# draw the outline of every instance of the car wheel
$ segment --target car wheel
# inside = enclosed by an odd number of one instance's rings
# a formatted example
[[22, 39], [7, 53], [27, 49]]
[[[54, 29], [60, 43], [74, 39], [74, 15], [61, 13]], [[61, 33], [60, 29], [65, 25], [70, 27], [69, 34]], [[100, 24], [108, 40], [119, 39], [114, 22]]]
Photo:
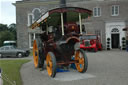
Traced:
[[0, 58], [2, 58], [2, 54], [0, 52]]
[[23, 54], [22, 53], [18, 53], [17, 56], [19, 58], [23, 57]]
[[29, 56], [30, 52], [28, 51], [27, 50], [25, 55], [26, 57]]

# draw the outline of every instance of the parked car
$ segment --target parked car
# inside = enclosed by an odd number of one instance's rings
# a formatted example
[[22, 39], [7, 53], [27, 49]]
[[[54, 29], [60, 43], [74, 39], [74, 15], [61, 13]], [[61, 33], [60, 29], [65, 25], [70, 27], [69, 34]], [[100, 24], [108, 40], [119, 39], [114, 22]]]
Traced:
[[98, 50], [102, 50], [102, 45], [100, 41], [100, 39], [97, 35], [91, 34], [86, 34], [88, 35], [84, 35], [80, 37], [81, 42], [80, 47], [81, 48], [85, 50], [94, 51], [92, 52], [97, 52]]
[[10, 41], [12, 40], [8, 41], [4, 41], [3, 44], [5, 46], [12, 46], [16, 47], [16, 41]]
[[5, 57], [19, 57], [19, 58], [28, 56], [30, 52], [28, 51], [30, 50], [26, 50], [18, 49], [13, 46], [2, 46], [4, 47], [0, 47], [0, 58]]

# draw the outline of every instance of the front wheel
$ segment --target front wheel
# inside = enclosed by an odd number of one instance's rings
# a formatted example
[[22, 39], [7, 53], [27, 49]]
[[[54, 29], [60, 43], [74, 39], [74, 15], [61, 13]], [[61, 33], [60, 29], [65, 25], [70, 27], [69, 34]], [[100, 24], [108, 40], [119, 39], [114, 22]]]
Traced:
[[88, 65], [88, 60], [84, 50], [82, 49], [80, 49], [76, 51], [75, 54], [75, 60], [79, 62], [76, 62], [75, 64], [78, 72], [83, 73], [87, 71]]
[[54, 54], [52, 53], [54, 52], [48, 52], [46, 59], [46, 66], [47, 64], [46, 68], [47, 66], [47, 71], [49, 76], [54, 78], [56, 74], [56, 59]]

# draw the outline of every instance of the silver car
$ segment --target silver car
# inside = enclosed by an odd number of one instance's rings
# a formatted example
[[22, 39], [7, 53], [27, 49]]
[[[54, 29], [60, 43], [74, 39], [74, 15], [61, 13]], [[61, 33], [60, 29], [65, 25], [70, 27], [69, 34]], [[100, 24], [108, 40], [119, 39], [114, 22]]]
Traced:
[[18, 49], [12, 46], [4, 46], [0, 48], [0, 58], [5, 57], [17, 57], [22, 58], [20, 57], [28, 56], [29, 55], [29, 51], [25, 51], [25, 50]]

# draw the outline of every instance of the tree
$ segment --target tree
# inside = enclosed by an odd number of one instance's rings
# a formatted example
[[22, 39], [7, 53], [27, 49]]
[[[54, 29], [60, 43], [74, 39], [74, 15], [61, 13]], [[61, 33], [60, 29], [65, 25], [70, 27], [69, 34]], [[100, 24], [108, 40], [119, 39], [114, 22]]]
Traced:
[[17, 40], [17, 38], [16, 33], [17, 35], [16, 30], [16, 25], [17, 24], [13, 23], [9, 25], [8, 30], [14, 34], [15, 40]]
[[11, 40], [16, 40], [16, 24], [12, 23], [14, 24], [11, 24], [8, 26], [4, 24], [0, 24], [0, 46], [2, 46], [4, 41]]
[[6, 24], [0, 24], [0, 32], [6, 30], [8, 30], [8, 28]]
[[9, 40], [16, 40], [13, 38], [15, 38], [13, 33], [12, 33], [7, 30], [8, 31], [4, 31], [0, 32], [0, 46], [2, 46], [4, 41]]

